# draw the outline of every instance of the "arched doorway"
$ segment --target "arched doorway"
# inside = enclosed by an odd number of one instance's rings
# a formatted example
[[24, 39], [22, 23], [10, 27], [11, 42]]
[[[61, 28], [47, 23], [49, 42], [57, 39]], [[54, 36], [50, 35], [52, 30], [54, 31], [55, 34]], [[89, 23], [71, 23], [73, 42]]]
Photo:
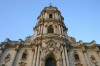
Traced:
[[45, 65], [46, 66], [56, 66], [56, 60], [53, 58], [48, 58], [47, 60], [46, 58]]

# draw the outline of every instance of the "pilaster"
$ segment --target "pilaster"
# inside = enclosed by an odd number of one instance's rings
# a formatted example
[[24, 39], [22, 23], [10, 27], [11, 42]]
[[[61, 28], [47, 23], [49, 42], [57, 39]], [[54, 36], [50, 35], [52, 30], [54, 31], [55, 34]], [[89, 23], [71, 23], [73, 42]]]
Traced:
[[62, 54], [63, 66], [66, 66], [65, 56], [64, 51], [63, 45], [62, 47], [63, 51], [62, 49]]
[[33, 66], [37, 65], [36, 64], [36, 60], [37, 56], [36, 58], [37, 54], [37, 47], [36, 45], [35, 50], [33, 61]]
[[91, 66], [89, 60], [87, 56], [87, 51], [85, 50], [84, 49], [83, 53], [86, 59], [87, 65], [90, 66]]
[[39, 63], [40, 58], [39, 60], [40, 54], [40, 45], [38, 45], [38, 49], [37, 56], [36, 62], [36, 66], [40, 66], [39, 65], [40, 61]]
[[67, 50], [65, 45], [64, 49], [65, 51], [66, 63], [66, 65], [69, 66], [69, 62]]

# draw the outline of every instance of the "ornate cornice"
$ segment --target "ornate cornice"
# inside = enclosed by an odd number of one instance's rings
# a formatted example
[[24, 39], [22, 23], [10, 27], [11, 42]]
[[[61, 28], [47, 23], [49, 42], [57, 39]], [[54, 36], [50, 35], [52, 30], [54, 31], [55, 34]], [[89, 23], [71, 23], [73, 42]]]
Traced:
[[93, 44], [89, 43], [91, 44], [86, 44], [87, 49], [96, 49], [96, 44], [91, 43]]
[[66, 40], [66, 36], [59, 34], [52, 33], [49, 33], [45, 34], [40, 35], [42, 36], [38, 35], [36, 36], [34, 40], [34, 41], [39, 40], [52, 39], [62, 40]]
[[79, 49], [83, 47], [83, 45], [79, 43], [75, 44], [71, 44], [72, 48], [76, 48]]

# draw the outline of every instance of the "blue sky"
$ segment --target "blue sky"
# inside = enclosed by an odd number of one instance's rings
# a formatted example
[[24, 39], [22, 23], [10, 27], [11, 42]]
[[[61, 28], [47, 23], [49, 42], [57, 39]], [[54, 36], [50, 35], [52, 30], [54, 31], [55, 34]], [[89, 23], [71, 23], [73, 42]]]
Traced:
[[100, 0], [0, 0], [0, 42], [2, 42], [6, 39], [4, 38], [10, 38], [12, 40], [16, 40], [21, 39], [25, 40], [25, 36], [26, 37], [30, 35], [34, 34], [33, 28], [36, 24], [37, 20], [37, 18], [42, 10], [43, 10], [43, 8], [50, 5], [51, 2], [52, 4], [52, 5], [57, 7], [61, 12], [61, 13], [64, 18], [64, 22], [65, 24], [68, 28], [68, 35], [73, 37], [76, 38], [77, 41], [82, 40], [85, 42], [92, 42], [90, 41], [95, 40], [99, 45], [100, 43]]

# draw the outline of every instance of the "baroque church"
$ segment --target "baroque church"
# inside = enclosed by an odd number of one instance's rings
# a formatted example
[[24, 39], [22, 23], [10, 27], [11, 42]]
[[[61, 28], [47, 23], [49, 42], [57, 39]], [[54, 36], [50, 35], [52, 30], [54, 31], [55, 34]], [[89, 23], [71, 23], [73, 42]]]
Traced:
[[64, 23], [64, 19], [57, 7], [51, 6], [51, 5], [49, 6], [44, 8], [41, 12], [37, 19], [37, 22], [35, 27], [34, 28], [34, 34], [31, 36], [26, 37], [25, 41], [21, 39], [20, 39], [17, 41], [13, 41], [8, 38], [3, 42], [1, 42], [0, 47], [0, 66], [100, 66], [100, 45], [95, 42], [94, 40], [88, 43], [84, 42], [81, 40], [77, 42], [75, 39], [75, 38], [68, 36], [67, 32], [68, 30]]

